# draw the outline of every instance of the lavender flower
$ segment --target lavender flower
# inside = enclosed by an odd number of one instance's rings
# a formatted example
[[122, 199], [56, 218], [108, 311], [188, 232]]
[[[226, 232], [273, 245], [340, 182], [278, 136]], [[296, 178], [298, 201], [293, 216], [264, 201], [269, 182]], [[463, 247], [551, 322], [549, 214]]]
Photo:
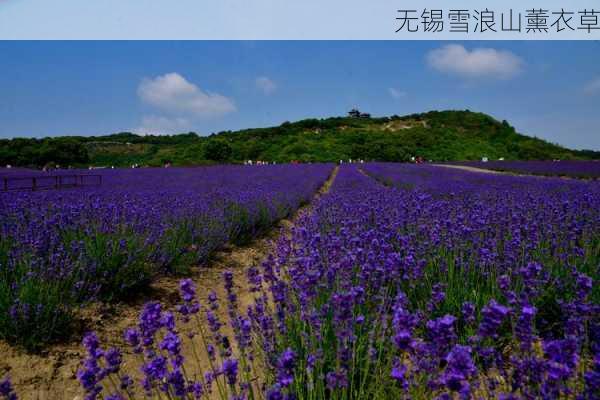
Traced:
[[497, 330], [509, 313], [510, 309], [497, 303], [495, 300], [491, 300], [482, 310], [482, 319], [480, 324], [478, 333], [480, 337], [486, 338], [487, 337], [495, 338], [498, 334]]
[[122, 356], [121, 351], [117, 348], [111, 348], [104, 353], [104, 358], [105, 360], [107, 373], [112, 374], [119, 372], [121, 366], [122, 360]]
[[280, 386], [284, 388], [292, 384], [294, 375], [294, 370], [296, 362], [296, 353], [292, 349], [288, 348], [281, 355], [278, 360], [277, 365], [278, 373], [277, 378], [277, 382]]
[[533, 322], [536, 312], [536, 308], [532, 306], [527, 305], [522, 308], [517, 324], [515, 328], [515, 333], [517, 338], [521, 343], [521, 351], [526, 352], [531, 351], [534, 339], [533, 328]]
[[1, 380], [0, 381], [0, 397], [1, 395], [4, 400], [17, 400], [18, 398], [14, 390], [10, 380], [9, 377], [6, 377]]
[[471, 324], [475, 322], [475, 305], [470, 302], [464, 302], [462, 305], [462, 310], [461, 308], [463, 318], [466, 324]]
[[225, 359], [222, 366], [222, 372], [225, 376], [229, 385], [235, 385], [237, 381], [238, 369], [238, 361], [235, 359]]
[[471, 349], [469, 346], [455, 345], [446, 358], [447, 365], [441, 379], [442, 382], [449, 390], [460, 393], [463, 398], [470, 398], [470, 388], [469, 379], [476, 374], [477, 370], [471, 356]]

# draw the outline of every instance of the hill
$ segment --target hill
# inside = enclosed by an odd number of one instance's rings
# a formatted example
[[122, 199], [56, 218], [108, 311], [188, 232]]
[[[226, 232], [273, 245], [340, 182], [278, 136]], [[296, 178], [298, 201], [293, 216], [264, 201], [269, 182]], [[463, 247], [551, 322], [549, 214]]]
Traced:
[[168, 162], [178, 165], [192, 165], [219, 162], [241, 162], [248, 159], [287, 162], [294, 160], [320, 162], [352, 158], [385, 161], [408, 161], [412, 155], [435, 161], [478, 160], [482, 158], [513, 160], [580, 159], [600, 159], [600, 152], [589, 150], [571, 150], [541, 139], [520, 134], [506, 121], [499, 121], [483, 113], [450, 110], [381, 118], [371, 118], [367, 115], [321, 119], [308, 119], [292, 123], [286, 122], [276, 127], [221, 132], [205, 137], [192, 133], [168, 136], [140, 136], [130, 133], [120, 133], [106, 136], [88, 137], [77, 136], [53, 138], [0, 140], [0, 165], [9, 164], [17, 166], [42, 166], [52, 162], [62, 165], [105, 165], [126, 166], [136, 163], [143, 165], [161, 165]]

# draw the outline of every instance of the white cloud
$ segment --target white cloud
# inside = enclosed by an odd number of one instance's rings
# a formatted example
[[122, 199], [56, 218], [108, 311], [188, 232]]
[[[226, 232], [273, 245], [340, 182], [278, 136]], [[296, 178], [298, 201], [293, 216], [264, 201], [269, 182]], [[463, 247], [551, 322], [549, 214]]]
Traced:
[[405, 92], [395, 88], [388, 88], [388, 91], [391, 97], [392, 97], [395, 99], [399, 99], [406, 96], [408, 94]]
[[521, 71], [523, 64], [523, 59], [508, 51], [498, 50], [491, 48], [477, 48], [470, 51], [461, 45], [455, 44], [450, 44], [431, 51], [427, 54], [426, 59], [429, 66], [441, 72], [460, 76], [466, 78], [486, 78], [507, 79], [516, 75]]
[[171, 118], [163, 116], [151, 115], [143, 115], [141, 125], [133, 130], [133, 132], [143, 135], [151, 134], [154, 135], [160, 135], [184, 133], [191, 129], [191, 125], [188, 119], [181, 117], [177, 117]]
[[179, 115], [189, 115], [195, 117], [214, 117], [223, 115], [237, 110], [232, 100], [222, 95], [215, 93], [205, 92], [179, 74], [173, 72], [150, 79], [144, 79], [138, 87], [138, 96], [145, 103], [152, 106], [161, 111]]
[[583, 89], [584, 93], [591, 95], [598, 94], [600, 93], [600, 77], [598, 77], [590, 81], [585, 84]]
[[277, 85], [274, 81], [267, 77], [263, 76], [261, 77], [256, 78], [255, 83], [257, 88], [263, 92], [264, 94], [269, 95], [273, 93], [277, 90]]

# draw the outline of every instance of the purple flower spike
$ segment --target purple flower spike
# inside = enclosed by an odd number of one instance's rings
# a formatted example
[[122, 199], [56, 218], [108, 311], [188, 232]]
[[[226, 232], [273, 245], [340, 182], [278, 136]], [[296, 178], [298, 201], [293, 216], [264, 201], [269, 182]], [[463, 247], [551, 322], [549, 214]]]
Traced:
[[294, 370], [296, 362], [296, 353], [292, 349], [288, 348], [281, 355], [278, 360], [277, 365], [278, 372], [277, 379], [278, 384], [282, 387], [286, 387], [292, 384], [294, 376]]
[[17, 400], [18, 398], [14, 390], [10, 380], [9, 377], [5, 377], [4, 379], [0, 380], [0, 397], [1, 395], [4, 400]]
[[189, 303], [196, 299], [196, 288], [194, 283], [192, 279], [185, 279], [180, 281], [180, 293], [182, 298], [184, 302]]
[[229, 385], [235, 385], [237, 381], [238, 369], [238, 361], [235, 359], [227, 359], [223, 361], [222, 372], [225, 376]]

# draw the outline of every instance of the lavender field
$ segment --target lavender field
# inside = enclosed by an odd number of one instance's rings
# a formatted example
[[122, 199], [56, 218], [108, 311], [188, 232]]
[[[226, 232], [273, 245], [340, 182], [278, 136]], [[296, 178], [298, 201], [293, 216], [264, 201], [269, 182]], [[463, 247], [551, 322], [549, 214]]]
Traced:
[[[301, 166], [275, 166], [249, 169], [233, 166], [179, 169], [101, 170], [102, 186], [67, 190], [15, 191], [0, 193], [0, 315], [0, 338], [34, 349], [68, 333], [74, 307], [96, 299], [111, 301], [120, 299], [146, 286], [158, 274], [185, 274], [191, 268], [203, 264], [214, 251], [227, 243], [243, 243], [267, 229], [276, 221], [283, 218], [308, 201], [327, 178], [333, 167], [327, 165]], [[26, 170], [4, 170], [14, 176], [27, 176]]]
[[585, 161], [563, 160], [561, 161], [491, 161], [485, 162], [475, 161], [457, 162], [451, 164], [458, 165], [462, 165], [479, 168], [510, 172], [520, 174], [526, 174], [550, 176], [561, 176], [579, 178], [595, 179], [600, 178], [600, 161]]
[[[92, 331], [82, 339], [86, 354], [76, 374], [86, 399], [370, 399], [600, 399], [600, 181], [484, 174], [426, 165], [373, 163], [340, 166], [329, 190], [296, 215], [289, 233], [281, 234], [263, 263], [246, 266], [244, 286], [251, 294], [251, 301], [241, 301], [232, 270], [223, 272], [221, 295], [199, 293], [195, 279], [183, 279], [180, 284], [180, 302], [174, 309], [154, 300], [142, 308], [137, 324], [123, 333], [122, 345], [103, 344]], [[106, 187], [80, 192], [2, 194], [2, 285], [0, 289], [0, 312], [11, 315], [0, 331], [5, 339], [17, 338], [52, 315], [92, 297], [109, 301], [159, 273], [184, 273], [225, 242], [245, 242], [310, 199], [331, 173], [332, 165], [261, 167], [226, 167], [163, 171], [106, 171]], [[17, 398], [9, 379], [0, 382], [0, 396]]]

